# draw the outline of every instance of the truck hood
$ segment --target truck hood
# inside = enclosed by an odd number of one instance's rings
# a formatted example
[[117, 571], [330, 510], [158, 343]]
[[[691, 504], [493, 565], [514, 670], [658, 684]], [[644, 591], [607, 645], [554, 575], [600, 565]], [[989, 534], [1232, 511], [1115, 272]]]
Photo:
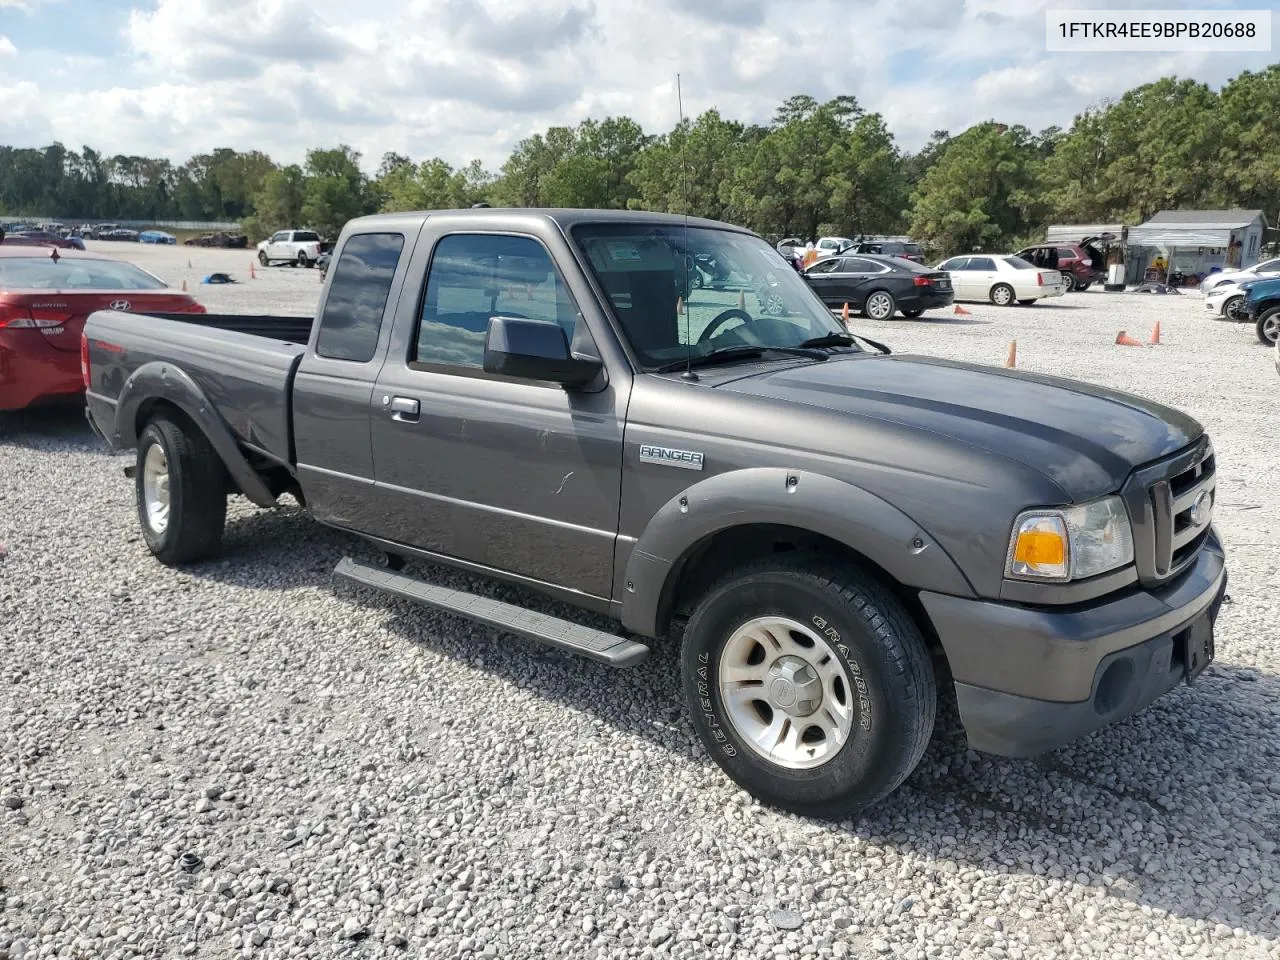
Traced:
[[1079, 502], [1117, 491], [1134, 468], [1180, 450], [1202, 435], [1203, 427], [1187, 415], [1140, 397], [1068, 379], [920, 356], [863, 354], [836, 358], [822, 363], [764, 371], [719, 383], [718, 389], [824, 409], [846, 416], [876, 420], [950, 439], [1030, 467], [1057, 484], [1069, 500]]

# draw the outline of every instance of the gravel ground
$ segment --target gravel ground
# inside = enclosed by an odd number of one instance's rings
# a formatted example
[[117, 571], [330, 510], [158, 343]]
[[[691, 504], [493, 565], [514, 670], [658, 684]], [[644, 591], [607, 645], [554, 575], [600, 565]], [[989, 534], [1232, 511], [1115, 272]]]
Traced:
[[[1221, 469], [1219, 524], [1228, 548], [1232, 599], [1219, 620], [1219, 660], [1196, 687], [1178, 689], [1141, 715], [1036, 761], [1003, 760], [968, 752], [955, 719], [944, 720], [922, 766], [894, 798], [873, 814], [840, 824], [808, 821], [762, 808], [728, 782], [698, 746], [683, 712], [671, 649], [619, 673], [462, 622], [333, 584], [329, 573], [339, 557], [366, 549], [289, 508], [269, 513], [233, 503], [224, 560], [177, 573], [154, 562], [140, 540], [124, 458], [107, 456], [75, 410], [0, 418], [0, 616], [0, 852], [0, 957], [752, 957], [1059, 958], [1280, 957], [1280, 628], [1276, 598], [1280, 512], [1271, 497], [1280, 438], [1279, 380], [1250, 328], [1205, 320], [1198, 296], [1171, 298], [1089, 292], [1028, 309], [973, 305], [969, 316], [854, 326], [896, 347], [1001, 365], [1014, 338], [1020, 366], [1131, 389], [1190, 411], [1214, 434]], [[191, 288], [211, 309], [307, 313], [320, 290], [315, 272], [273, 267], [248, 280], [250, 253], [115, 246], [173, 282], [226, 269], [242, 284]], [[1164, 345], [1131, 349], [1112, 345], [1119, 328], [1144, 339], [1160, 319]]]

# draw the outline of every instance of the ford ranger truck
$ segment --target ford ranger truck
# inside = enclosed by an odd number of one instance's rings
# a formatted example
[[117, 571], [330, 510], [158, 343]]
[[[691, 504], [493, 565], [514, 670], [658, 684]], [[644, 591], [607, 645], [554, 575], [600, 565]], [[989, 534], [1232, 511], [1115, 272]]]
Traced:
[[[1214, 625], [1228, 576], [1213, 518], [1217, 462], [1208, 435], [1192, 417], [1130, 394], [1028, 372], [901, 354], [849, 333], [777, 252], [757, 235], [724, 223], [627, 211], [493, 209], [379, 215], [349, 221], [338, 240], [315, 318], [91, 314], [82, 344], [89, 419], [111, 448], [136, 450], [132, 473], [143, 540], [161, 563], [194, 564], [218, 554], [229, 495], [269, 508], [289, 493], [318, 521], [365, 539], [375, 560], [341, 559], [337, 577], [622, 668], [637, 664], [656, 643], [676, 642], [690, 719], [715, 763], [761, 801], [808, 815], [843, 816], [887, 797], [914, 770], [932, 735], [939, 692], [952, 687], [970, 746], [1002, 756], [1038, 755], [1133, 714], [1201, 673], [1214, 655]], [[485, 577], [514, 583], [617, 622], [609, 632], [494, 599]], [[414, 576], [406, 560], [452, 565], [477, 576], [469, 593]], [[696, 288], [687, 272], [710, 259], [723, 269], [722, 289]]]

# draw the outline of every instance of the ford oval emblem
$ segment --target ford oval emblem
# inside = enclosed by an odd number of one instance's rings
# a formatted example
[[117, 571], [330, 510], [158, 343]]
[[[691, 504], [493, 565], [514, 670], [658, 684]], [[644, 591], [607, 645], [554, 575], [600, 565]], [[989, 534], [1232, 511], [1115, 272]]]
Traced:
[[1201, 492], [1194, 501], [1190, 510], [1189, 519], [1192, 527], [1199, 527], [1208, 519], [1212, 503], [1212, 498], [1210, 492], [1206, 490]]
[[130, 301], [121, 299], [111, 302], [110, 309], [118, 311], [126, 312], [131, 309], [131, 305]]

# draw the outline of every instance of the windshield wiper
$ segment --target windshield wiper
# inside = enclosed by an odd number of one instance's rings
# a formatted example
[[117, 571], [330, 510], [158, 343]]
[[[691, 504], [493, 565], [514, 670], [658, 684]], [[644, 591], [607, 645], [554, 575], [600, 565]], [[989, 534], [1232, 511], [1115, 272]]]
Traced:
[[815, 348], [848, 345], [855, 345], [856, 341], [861, 340], [886, 355], [892, 352], [890, 348], [870, 338], [845, 332], [836, 332], [804, 341], [797, 346], [803, 348]]
[[689, 358], [672, 361], [655, 368], [655, 372], [669, 372], [690, 367], [704, 366], [744, 359], [762, 358], [766, 353], [774, 353], [823, 361], [827, 360], [829, 355], [812, 348], [806, 348], [804, 344], [797, 346], [766, 346], [744, 345], [729, 346], [718, 348], [706, 354], [696, 355]]

